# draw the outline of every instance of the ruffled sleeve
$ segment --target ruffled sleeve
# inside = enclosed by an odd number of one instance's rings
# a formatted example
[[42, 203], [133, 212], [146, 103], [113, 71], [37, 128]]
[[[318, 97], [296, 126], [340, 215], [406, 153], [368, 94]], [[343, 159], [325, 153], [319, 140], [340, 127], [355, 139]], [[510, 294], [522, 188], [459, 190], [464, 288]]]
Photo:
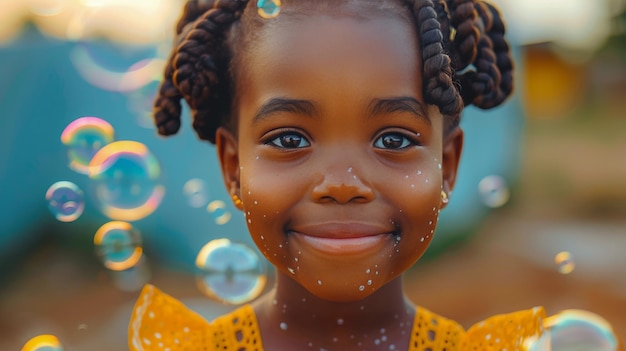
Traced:
[[211, 339], [210, 324], [198, 314], [190, 310], [182, 303], [151, 285], [145, 285], [134, 307], [129, 327], [128, 341], [130, 351], [138, 351], [167, 350], [171, 351], [194, 350], [200, 345], [209, 345], [213, 343]]
[[496, 315], [474, 325], [467, 330], [462, 337], [459, 350], [483, 350], [487, 351], [520, 350], [526, 350], [530, 342], [540, 342], [542, 336], [546, 330], [543, 323], [546, 317], [545, 311], [543, 307], [535, 307], [535, 308], [506, 314]]

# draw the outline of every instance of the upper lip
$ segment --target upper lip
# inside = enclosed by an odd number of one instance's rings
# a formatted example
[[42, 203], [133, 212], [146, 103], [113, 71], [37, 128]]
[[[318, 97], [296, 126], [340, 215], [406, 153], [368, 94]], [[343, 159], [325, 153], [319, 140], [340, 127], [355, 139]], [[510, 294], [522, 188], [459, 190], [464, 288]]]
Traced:
[[384, 234], [395, 234], [396, 228], [368, 222], [325, 222], [321, 223], [303, 224], [292, 227], [289, 231], [311, 236], [315, 237], [337, 239], [354, 238], [379, 235]]

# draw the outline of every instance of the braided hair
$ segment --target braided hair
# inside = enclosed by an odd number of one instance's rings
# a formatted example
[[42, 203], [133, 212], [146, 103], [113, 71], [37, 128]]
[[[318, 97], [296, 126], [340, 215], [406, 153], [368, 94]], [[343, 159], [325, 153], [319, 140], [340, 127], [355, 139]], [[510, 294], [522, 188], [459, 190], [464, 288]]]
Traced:
[[[498, 106], [510, 95], [513, 87], [513, 64], [508, 43], [505, 39], [505, 27], [502, 19], [496, 8], [486, 2], [478, 0], [388, 0], [393, 7], [404, 11], [408, 8], [416, 27], [423, 64], [423, 87], [425, 103], [436, 105], [445, 117], [446, 131], [458, 126], [461, 112], [464, 106], [471, 105], [486, 109]], [[230, 118], [235, 90], [234, 83], [241, 60], [241, 47], [250, 43], [253, 30], [244, 31], [252, 26], [261, 26], [269, 20], [260, 19], [253, 7], [257, 5], [247, 0], [188, 0], [176, 28], [177, 42], [171, 53], [165, 69], [164, 78], [154, 105], [154, 119], [160, 135], [173, 135], [180, 129], [181, 99], [185, 100], [191, 110], [194, 128], [200, 139], [215, 143], [215, 131], [220, 126], [232, 126]], [[342, 1], [333, 0], [328, 3], [337, 5]], [[325, 3], [323, 0], [309, 3]]]

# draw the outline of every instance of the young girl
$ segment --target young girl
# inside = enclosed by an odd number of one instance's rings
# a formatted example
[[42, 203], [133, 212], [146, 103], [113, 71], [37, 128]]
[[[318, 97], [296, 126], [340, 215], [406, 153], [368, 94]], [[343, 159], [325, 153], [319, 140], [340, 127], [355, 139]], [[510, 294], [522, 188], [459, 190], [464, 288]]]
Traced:
[[154, 287], [146, 286], [137, 302], [129, 328], [130, 350], [431, 350], [520, 350], [542, 335], [544, 314], [542, 307], [490, 318], [465, 331], [460, 325], [411, 302], [402, 293], [401, 274], [420, 258], [433, 238], [440, 210], [446, 206], [455, 183], [463, 139], [458, 119], [465, 104], [489, 109], [502, 103], [512, 91], [512, 62], [502, 20], [495, 7], [478, 0], [293, 0], [278, 1], [189, 0], [177, 28], [179, 41], [172, 53], [156, 103], [155, 119], [160, 135], [173, 135], [180, 127], [181, 99], [190, 106], [198, 136], [216, 145], [225, 184], [237, 208], [244, 212], [251, 236], [261, 252], [276, 267], [276, 284], [268, 294], [210, 323]]

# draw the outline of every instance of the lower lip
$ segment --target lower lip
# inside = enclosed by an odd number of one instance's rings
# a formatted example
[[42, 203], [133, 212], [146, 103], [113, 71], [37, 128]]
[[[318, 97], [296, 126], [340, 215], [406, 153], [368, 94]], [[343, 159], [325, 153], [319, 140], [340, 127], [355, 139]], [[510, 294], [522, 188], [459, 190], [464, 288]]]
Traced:
[[293, 233], [296, 237], [308, 246], [325, 253], [338, 254], [352, 254], [363, 253], [375, 250], [379, 250], [392, 235], [388, 233], [370, 236], [353, 238], [323, 238], [310, 236], [298, 233]]

